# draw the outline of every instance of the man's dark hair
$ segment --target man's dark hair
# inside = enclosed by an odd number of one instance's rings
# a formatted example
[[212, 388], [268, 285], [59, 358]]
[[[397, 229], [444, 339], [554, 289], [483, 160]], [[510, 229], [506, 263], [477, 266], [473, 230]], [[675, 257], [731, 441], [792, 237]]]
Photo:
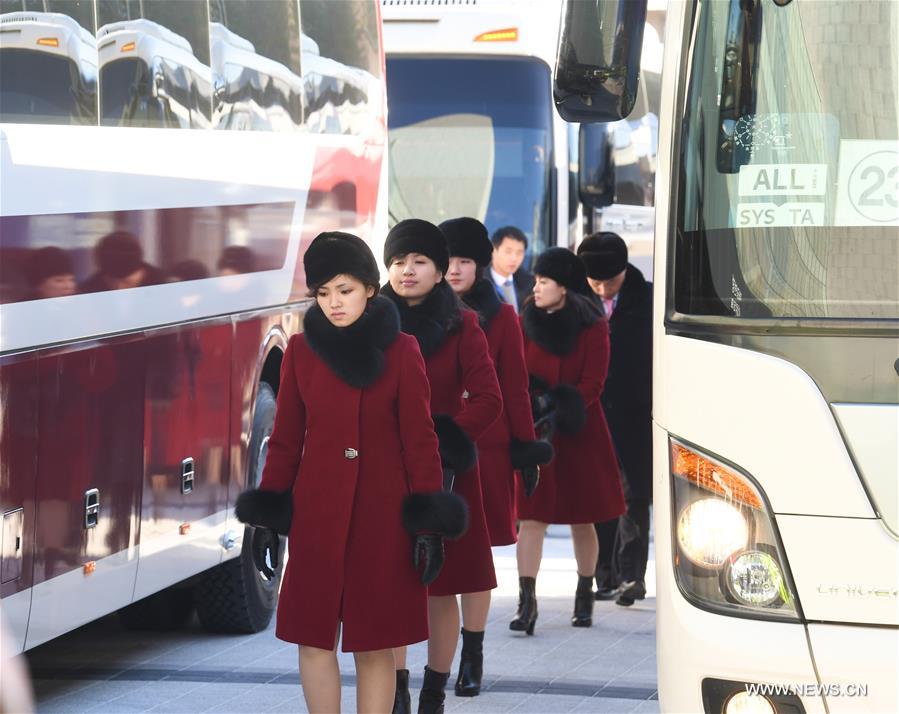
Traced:
[[528, 239], [522, 231], [516, 227], [511, 225], [499, 228], [491, 235], [491, 241], [494, 247], [498, 248], [506, 237], [522, 243], [527, 250], [528, 244]]

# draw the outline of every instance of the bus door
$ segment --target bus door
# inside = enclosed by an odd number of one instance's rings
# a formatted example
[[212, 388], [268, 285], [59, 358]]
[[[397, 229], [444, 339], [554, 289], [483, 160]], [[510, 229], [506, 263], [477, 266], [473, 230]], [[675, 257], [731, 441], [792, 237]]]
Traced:
[[37, 437], [37, 361], [28, 354], [0, 357], [0, 480], [0, 511], [2, 515], [2, 529], [0, 533], [0, 596], [3, 602], [3, 614], [16, 647], [21, 650], [24, 645], [31, 603], [32, 561], [34, 546], [36, 453]]
[[141, 507], [140, 562], [134, 598], [140, 599], [219, 563], [224, 552], [219, 538], [227, 513], [228, 440], [232, 325], [229, 319], [169, 327], [147, 333], [147, 375], [144, 405], [144, 474]]
[[[33, 599], [27, 646], [31, 647], [131, 602], [137, 567], [137, 545], [142, 455], [143, 407], [146, 355], [142, 332], [47, 350], [38, 358], [38, 433], [43, 435], [37, 447], [36, 520]], [[36, 319], [47, 301], [32, 301]]]

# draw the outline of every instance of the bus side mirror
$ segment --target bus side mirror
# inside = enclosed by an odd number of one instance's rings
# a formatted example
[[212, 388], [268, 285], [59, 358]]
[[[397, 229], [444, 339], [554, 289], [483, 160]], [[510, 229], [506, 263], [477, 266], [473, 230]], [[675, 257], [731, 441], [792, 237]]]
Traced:
[[553, 87], [556, 108], [563, 119], [572, 122], [599, 122], [616, 121], [629, 115], [636, 101], [644, 26], [646, 20], [647, 0], [566, 0], [562, 12], [562, 20]]
[[581, 203], [593, 209], [601, 209], [614, 203], [615, 181], [611, 139], [607, 123], [581, 124], [579, 132], [578, 181], [578, 192]]

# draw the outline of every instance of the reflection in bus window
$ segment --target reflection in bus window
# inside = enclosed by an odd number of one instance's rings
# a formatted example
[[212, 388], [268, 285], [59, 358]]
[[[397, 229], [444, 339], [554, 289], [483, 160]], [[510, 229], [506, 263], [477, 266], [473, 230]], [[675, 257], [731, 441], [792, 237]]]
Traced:
[[0, 34], [0, 121], [43, 124], [64, 124], [89, 125], [97, 123], [97, 55], [93, 32], [94, 24], [92, 4], [85, 2], [27, 2], [19, 0], [0, 0], [0, 22], [3, 28]]
[[[308, 129], [315, 133], [359, 133], [370, 124], [371, 113], [368, 104], [376, 99], [380, 90], [377, 80], [381, 73], [378, 51], [378, 27], [375, 4], [366, 2], [332, 2], [328, 0], [300, 0], [302, 35], [302, 56], [305, 122]], [[346, 42], [348, 36], [354, 38], [355, 42]]]
[[98, 0], [98, 26], [97, 40], [100, 68], [100, 90], [101, 124], [108, 126], [133, 126], [167, 128], [208, 128], [211, 118], [211, 72], [209, 66], [209, 30], [207, 6], [205, 0]]
[[301, 126], [303, 85], [300, 73], [300, 39], [299, 18], [296, 3], [279, 0], [210, 0], [210, 26], [212, 69], [214, 88], [213, 127], [223, 129], [294, 130]]
[[278, 203], [27, 216], [0, 216], [0, 304], [63, 296], [72, 293], [76, 282], [78, 294], [202, 279], [218, 275], [233, 275], [281, 269], [285, 261], [294, 203]]

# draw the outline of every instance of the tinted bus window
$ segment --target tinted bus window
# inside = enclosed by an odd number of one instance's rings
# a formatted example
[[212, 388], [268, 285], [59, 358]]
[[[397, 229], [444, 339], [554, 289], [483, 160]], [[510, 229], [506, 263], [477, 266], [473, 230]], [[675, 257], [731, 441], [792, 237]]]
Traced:
[[282, 203], [223, 206], [210, 206], [49, 215], [0, 217], [0, 304], [162, 284], [280, 269], [285, 262], [294, 203]]
[[85, 0], [64, 1], [0, 0], [0, 18], [3, 28], [0, 38], [0, 122], [55, 124], [97, 124], [97, 54], [94, 34], [95, 22], [92, 3]]
[[379, 55], [376, 7], [373, 2], [333, 2], [329, 0], [300, 0], [305, 121], [310, 131], [322, 133], [356, 133], [369, 121], [368, 102], [378, 85], [375, 80], [381, 73]]
[[214, 90], [213, 125], [222, 129], [295, 130], [302, 125], [302, 100], [303, 88], [300, 67], [300, 33], [297, 0], [210, 0], [210, 26], [212, 69]]
[[205, 0], [98, 0], [98, 49], [100, 69], [100, 106], [101, 124], [109, 126], [135, 126], [165, 128], [207, 128], [211, 119], [211, 82], [208, 9]]

